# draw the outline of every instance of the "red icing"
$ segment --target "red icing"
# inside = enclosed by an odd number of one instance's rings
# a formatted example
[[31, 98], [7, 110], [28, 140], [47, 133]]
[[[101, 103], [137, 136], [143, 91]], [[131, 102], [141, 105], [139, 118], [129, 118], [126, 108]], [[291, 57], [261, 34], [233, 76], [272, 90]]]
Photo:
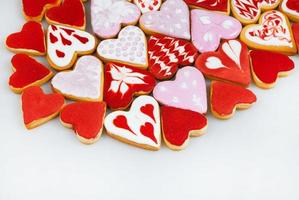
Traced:
[[290, 9], [295, 11], [299, 13], [299, 1], [297, 0], [288, 0], [286, 4], [286, 6]]
[[60, 6], [49, 9], [46, 14], [46, 18], [51, 21], [53, 21], [60, 24], [74, 26], [78, 27], [82, 27], [85, 26], [85, 12], [83, 3], [79, 0], [64, 0], [62, 4]]
[[[188, 41], [167, 36], [160, 35], [156, 34], [156, 35], [150, 37], [148, 42], [149, 68], [150, 72], [158, 79], [167, 79], [172, 77], [176, 72], [179, 66], [184, 65], [182, 66], [193, 64], [196, 59], [198, 55], [198, 52], [196, 48], [192, 43]], [[177, 61], [172, 61], [174, 59]]]
[[24, 24], [22, 29], [21, 32], [10, 34], [6, 40], [6, 45], [10, 48], [17, 49], [32, 50], [37, 51], [40, 53], [45, 53], [46, 51], [44, 33], [43, 27], [42, 27], [41, 23], [31, 21]]
[[154, 115], [154, 106], [151, 104], [146, 104], [146, 105], [141, 107], [140, 110], [141, 112], [147, 115], [155, 122], [156, 122]]
[[35, 82], [43, 79], [51, 74], [51, 71], [42, 64], [38, 62], [34, 59], [24, 54], [17, 54], [12, 58], [11, 62], [15, 71], [11, 76], [9, 80], [9, 85], [14, 88], [24, 88], [29, 85], [35, 83]]
[[[150, 93], [153, 89], [156, 83], [154, 78], [148, 71], [140, 69], [135, 68], [127, 65], [112, 63], [108, 63], [105, 67], [105, 72], [104, 93], [104, 97], [107, 104], [111, 109], [117, 109], [124, 108], [128, 107], [133, 99], [134, 93]], [[131, 71], [127, 73], [127, 77], [130, 76], [130, 77], [138, 80], [140, 82], [137, 84], [132, 84], [131, 79], [126, 79], [122, 81], [119, 79], [114, 79], [111, 73], [117, 72], [117, 74], [120, 74], [120, 69], [125, 69]], [[112, 82], [117, 84], [117, 92], [112, 90]], [[128, 87], [124, 94], [121, 91], [122, 86], [126, 86]]]
[[81, 43], [85, 44], [89, 41], [88, 38], [79, 36], [80, 35], [74, 34], [73, 37], [74, 37], [80, 41]]
[[48, 117], [60, 111], [60, 110], [64, 104], [64, 97], [60, 94], [56, 93], [50, 94], [44, 94], [41, 88], [37, 86], [33, 86], [24, 90], [23, 94], [22, 95], [22, 104], [24, 123], [27, 125], [33, 122], [33, 121]]
[[154, 128], [152, 124], [148, 122], [145, 123], [145, 124], [140, 127], [140, 131], [142, 135], [149, 138], [157, 144], [157, 140], [154, 134]]
[[113, 121], [113, 123], [116, 127], [130, 131], [132, 134], [136, 135], [129, 126], [128, 123], [127, 118], [125, 116], [121, 115], [119, 116], [117, 116]]
[[78, 102], [67, 105], [63, 108], [61, 112], [61, 121], [67, 124], [71, 124], [76, 134], [86, 139], [95, 139], [101, 131], [103, 126], [103, 120], [105, 116], [106, 110], [106, 104], [103, 102]]
[[31, 17], [38, 17], [42, 15], [46, 8], [47, 7], [49, 7], [57, 5], [60, 1], [61, 0], [22, 0], [23, 4], [23, 10], [26, 16]]
[[251, 104], [255, 102], [256, 102], [256, 97], [254, 93], [247, 89], [240, 86], [230, 84], [222, 82], [214, 81], [211, 84], [211, 104], [212, 110], [221, 116], [226, 116], [232, 114], [232, 113], [234, 109], [237, 104]]
[[254, 50], [250, 52], [251, 61], [252, 65], [252, 69], [259, 80], [263, 82], [263, 83], [270, 84], [275, 83], [278, 77], [278, 73], [281, 72], [286, 72], [290, 71], [294, 69], [294, 62], [287, 56], [283, 54], [266, 51], [258, 50]]
[[51, 32], [50, 35], [50, 42], [54, 44], [58, 41], [57, 37], [55, 37]]
[[[241, 43], [242, 47], [240, 55], [240, 66], [234, 61], [223, 51], [222, 46], [226, 41], [222, 42], [221, 46], [217, 52], [207, 52], [200, 55], [197, 60], [196, 59], [195, 65], [202, 73], [209, 77], [210, 77], [227, 81], [240, 84], [245, 86], [249, 85], [251, 81], [250, 66], [247, 46], [242, 42], [238, 40], [234, 40]], [[206, 66], [206, 63], [208, 63], [208, 59], [212, 57], [220, 58], [222, 65], [226, 66], [224, 67], [219, 66], [219, 68], [211, 69]], [[233, 45], [230, 49], [234, 49]]]
[[58, 50], [56, 50], [56, 55], [61, 58], [63, 58], [65, 55], [66, 54]]
[[298, 50], [299, 48], [299, 23], [295, 23], [292, 25], [292, 29], [294, 37], [296, 44]]
[[61, 39], [63, 45], [68, 46], [72, 45], [72, 42], [64, 37], [61, 33], [60, 35]]
[[[60, 28], [68, 34], [69, 35], [73, 35], [71, 34], [75, 32], [75, 31], [70, 29], [62, 28]], [[58, 29], [56, 28], [55, 30], [53, 29], [55, 31]]]
[[190, 131], [195, 130], [199, 131], [203, 129], [207, 126], [207, 118], [203, 115], [199, 113], [188, 110], [181, 109], [167, 106], [162, 106], [161, 109], [161, 115], [162, 125], [164, 137], [165, 140], [172, 145], [177, 146], [181, 146], [189, 139], [189, 135]]
[[209, 10], [224, 12], [228, 12], [228, 0], [205, 0], [201, 1], [197, 0], [185, 0], [185, 2], [189, 5], [198, 7], [203, 8]]

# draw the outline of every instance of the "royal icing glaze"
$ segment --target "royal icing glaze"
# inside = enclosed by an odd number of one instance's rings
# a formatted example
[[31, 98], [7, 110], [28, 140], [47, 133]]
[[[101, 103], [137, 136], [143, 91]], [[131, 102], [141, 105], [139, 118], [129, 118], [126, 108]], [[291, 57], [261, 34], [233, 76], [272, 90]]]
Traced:
[[26, 18], [32, 20], [41, 21], [43, 17], [45, 11], [50, 8], [56, 6], [60, 4], [61, 0], [22, 0], [23, 8], [23, 12]]
[[299, 23], [294, 23], [292, 26], [292, 30], [294, 37], [295, 42], [298, 50], [299, 52]]
[[215, 51], [218, 47], [220, 43], [220, 38], [227, 39], [233, 39], [237, 37], [240, 33], [242, 29], [242, 26], [240, 22], [232, 17], [217, 13], [203, 10], [195, 9], [191, 11], [191, 29], [192, 41], [199, 51], [202, 52]]
[[105, 119], [104, 124], [108, 134], [115, 138], [140, 147], [153, 150], [159, 150], [161, 142], [161, 138], [160, 115], [159, 106], [157, 102], [153, 97], [149, 96], [141, 96], [136, 98], [132, 104], [130, 111], [127, 112], [123, 111], [116, 111], [109, 114]]
[[189, 5], [193, 7], [196, 7], [205, 9], [213, 11], [217, 11], [227, 13], [229, 13], [229, 0], [185, 0], [185, 2]]
[[166, 0], [162, 5], [160, 11], [151, 11], [143, 14], [140, 19], [140, 24], [143, 29], [149, 32], [153, 32], [162, 34], [178, 38], [190, 40], [190, 28], [189, 11], [188, 7], [184, 1], [180, 0]]
[[103, 40], [99, 45], [97, 49], [98, 54], [103, 60], [112, 61], [118, 62], [135, 66], [146, 68], [148, 64], [147, 55], [147, 45], [145, 36], [141, 29], [136, 26], [127, 26], [121, 30], [119, 34], [118, 39], [111, 39]]
[[91, 21], [93, 30], [99, 37], [104, 38], [113, 38], [118, 34], [121, 29], [122, 24], [126, 25], [138, 23], [137, 22], [140, 16], [140, 11], [136, 5], [125, 0], [91, 0]]
[[104, 93], [105, 101], [110, 108], [114, 110], [117, 109], [122, 109], [128, 107], [133, 99], [134, 94], [147, 94], [151, 92], [155, 86], [156, 82], [154, 78], [148, 71], [136, 68], [121, 64], [112, 63], [108, 63], [105, 67], [105, 76]]
[[161, 6], [162, 0], [134, 0], [134, 2], [138, 7], [142, 13], [145, 13], [151, 11], [155, 11], [159, 10], [160, 6]]
[[176, 77], [174, 81], [166, 81], [158, 83], [154, 89], [153, 94], [154, 98], [159, 102], [164, 105], [170, 106], [178, 108], [185, 109], [197, 112], [202, 114], [207, 112], [207, 102], [206, 85], [205, 80], [201, 72], [194, 67], [188, 66], [178, 70]]
[[61, 72], [56, 74], [52, 80], [52, 84], [53, 88], [66, 96], [72, 98], [70, 99], [83, 100], [98, 101], [102, 100], [103, 92], [102, 86], [103, 84], [103, 66], [102, 62], [93, 56], [84, 56], [79, 58], [73, 71], [67, 71]]
[[96, 43], [95, 37], [87, 32], [75, 29], [62, 26], [54, 25], [50, 25], [48, 29], [47, 37], [48, 51], [48, 58], [51, 65], [56, 69], [61, 70], [65, 69], [70, 68], [75, 60], [77, 54], [83, 54], [86, 52], [91, 52], [94, 50]]
[[175, 74], [177, 70], [180, 65], [188, 65], [193, 64], [198, 55], [197, 50], [192, 43], [188, 41], [167, 36], [156, 34], [149, 38], [148, 43], [149, 67], [150, 72], [158, 79], [166, 79], [170, 78]]
[[289, 16], [291, 20], [293, 20], [297, 22], [299, 21], [299, 1], [297, 0], [282, 0], [282, 2], [280, 6], [281, 10], [287, 15]]

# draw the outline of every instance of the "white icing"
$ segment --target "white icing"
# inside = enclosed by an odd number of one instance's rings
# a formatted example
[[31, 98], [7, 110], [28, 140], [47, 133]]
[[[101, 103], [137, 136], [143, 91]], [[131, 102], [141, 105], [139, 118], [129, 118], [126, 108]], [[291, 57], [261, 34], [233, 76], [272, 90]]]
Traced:
[[214, 69], [227, 68], [227, 67], [223, 65], [222, 61], [217, 57], [208, 57], [206, 63], [205, 62], [206, 67], [210, 69]]
[[236, 40], [228, 40], [230, 41], [226, 42], [222, 45], [222, 49], [227, 56], [231, 59], [240, 67], [240, 59], [242, 48], [242, 46], [240, 42]]

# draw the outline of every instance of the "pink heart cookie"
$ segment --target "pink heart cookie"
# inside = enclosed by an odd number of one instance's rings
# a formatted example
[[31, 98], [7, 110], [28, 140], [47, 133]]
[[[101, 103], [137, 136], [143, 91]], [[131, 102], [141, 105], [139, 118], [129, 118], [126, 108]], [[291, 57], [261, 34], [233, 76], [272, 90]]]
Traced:
[[158, 33], [173, 37], [185, 39], [190, 40], [190, 28], [189, 11], [188, 7], [184, 1], [180, 0], [166, 0], [162, 5], [160, 11], [151, 11], [146, 13], [141, 16], [140, 21], [140, 26], [145, 32], [150, 34], [153, 33]]
[[191, 11], [191, 23], [192, 21], [191, 28], [192, 42], [197, 48], [200, 52], [215, 51], [218, 47], [220, 43], [220, 38], [227, 39], [232, 39], [237, 38], [242, 29], [242, 26], [240, 22], [232, 17], [217, 13], [203, 10], [195, 9]]
[[207, 112], [207, 102], [206, 85], [205, 80], [202, 74], [199, 70], [194, 67], [189, 66], [181, 69], [177, 72], [176, 79], [173, 81], [166, 81], [158, 83], [154, 89], [153, 95], [156, 100], [164, 105], [170, 106], [178, 108], [185, 109], [197, 112], [202, 114]]
[[137, 6], [127, 1], [123, 0], [91, 0], [91, 19], [93, 31], [100, 37], [106, 39], [115, 37], [121, 29], [121, 25], [132, 25], [137, 23], [141, 13]]
[[143, 13], [145, 13], [151, 11], [156, 11], [160, 8], [162, 1], [163, 0], [134, 0], [134, 2], [138, 7], [141, 11]]

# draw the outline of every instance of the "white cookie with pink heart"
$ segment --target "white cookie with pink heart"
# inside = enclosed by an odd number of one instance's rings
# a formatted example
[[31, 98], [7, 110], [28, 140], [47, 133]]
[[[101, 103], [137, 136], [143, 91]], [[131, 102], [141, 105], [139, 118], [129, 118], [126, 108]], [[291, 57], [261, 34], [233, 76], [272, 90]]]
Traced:
[[103, 81], [104, 77], [103, 74], [103, 65], [100, 60], [93, 56], [83, 56], [77, 61], [76, 65], [72, 71], [64, 71], [56, 74], [52, 80], [51, 84], [54, 90], [55, 91], [62, 94], [66, 97], [73, 100], [92, 101], [101, 101], [103, 98]]

